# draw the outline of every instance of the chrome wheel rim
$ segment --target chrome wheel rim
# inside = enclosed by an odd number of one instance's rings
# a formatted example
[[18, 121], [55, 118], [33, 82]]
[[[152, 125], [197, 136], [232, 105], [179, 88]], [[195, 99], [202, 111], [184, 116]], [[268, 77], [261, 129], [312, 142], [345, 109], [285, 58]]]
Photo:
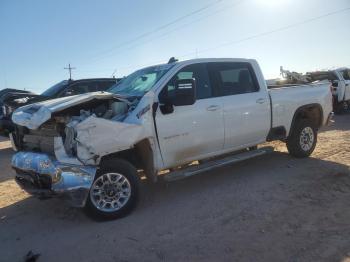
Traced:
[[129, 181], [124, 175], [117, 173], [106, 173], [97, 178], [94, 182], [90, 191], [90, 199], [93, 205], [98, 209], [104, 212], [114, 212], [119, 210], [129, 201], [131, 194], [131, 186]]
[[309, 151], [312, 147], [314, 142], [314, 133], [312, 128], [310, 127], [306, 127], [301, 131], [300, 140], [300, 144], [301, 148], [305, 151]]

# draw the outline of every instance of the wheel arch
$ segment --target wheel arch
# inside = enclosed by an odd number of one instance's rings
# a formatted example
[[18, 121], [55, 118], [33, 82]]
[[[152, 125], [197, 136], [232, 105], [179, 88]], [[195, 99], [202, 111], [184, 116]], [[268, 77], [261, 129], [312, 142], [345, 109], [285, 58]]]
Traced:
[[315, 127], [320, 128], [322, 125], [324, 116], [323, 115], [323, 110], [321, 105], [317, 103], [312, 103], [314, 104], [310, 104], [304, 105], [298, 108], [295, 112], [293, 116], [291, 126], [289, 131], [289, 135], [290, 135], [295, 127], [296, 124], [299, 119], [308, 119], [312, 120], [312, 121], [315, 126]]
[[157, 172], [154, 163], [154, 154], [153, 150], [152, 145], [149, 139], [143, 139], [134, 145], [132, 148], [121, 151], [108, 154], [102, 157], [100, 163], [100, 167], [107, 161], [111, 161], [114, 159], [122, 159], [127, 161], [132, 164], [135, 168], [143, 170], [147, 178], [154, 182], [157, 180]]

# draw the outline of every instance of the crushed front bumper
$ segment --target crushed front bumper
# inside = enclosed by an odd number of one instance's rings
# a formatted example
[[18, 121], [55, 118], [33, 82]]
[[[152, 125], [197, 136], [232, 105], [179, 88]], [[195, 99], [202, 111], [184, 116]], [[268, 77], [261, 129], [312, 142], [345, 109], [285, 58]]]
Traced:
[[16, 173], [15, 181], [26, 191], [30, 194], [44, 198], [51, 197], [61, 197], [67, 200], [72, 206], [79, 207], [84, 207], [97, 170], [95, 166], [80, 166], [61, 163], [45, 154], [29, 152], [17, 152], [12, 159], [12, 166]]

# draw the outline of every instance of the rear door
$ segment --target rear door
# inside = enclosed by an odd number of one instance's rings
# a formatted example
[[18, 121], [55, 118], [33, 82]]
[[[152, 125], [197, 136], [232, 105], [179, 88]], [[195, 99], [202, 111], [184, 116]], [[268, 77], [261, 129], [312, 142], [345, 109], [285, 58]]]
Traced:
[[223, 150], [224, 140], [223, 106], [221, 97], [215, 97], [208, 76], [206, 65], [202, 63], [187, 66], [179, 70], [175, 75], [163, 89], [159, 96], [160, 103], [168, 97], [172, 95], [176, 80], [195, 78], [197, 89], [197, 100], [193, 105], [183, 106], [174, 106], [172, 113], [165, 113], [161, 105], [156, 113], [156, 123], [160, 147], [165, 167], [170, 167], [179, 165], [203, 158], [215, 152]]
[[267, 91], [259, 87], [258, 82], [251, 64], [244, 62], [224, 62], [220, 63], [212, 63], [208, 66], [212, 85], [219, 91], [218, 95], [222, 98], [223, 104], [225, 131], [225, 149], [234, 149], [243, 148], [246, 146], [255, 145], [265, 141], [270, 129], [270, 102]]

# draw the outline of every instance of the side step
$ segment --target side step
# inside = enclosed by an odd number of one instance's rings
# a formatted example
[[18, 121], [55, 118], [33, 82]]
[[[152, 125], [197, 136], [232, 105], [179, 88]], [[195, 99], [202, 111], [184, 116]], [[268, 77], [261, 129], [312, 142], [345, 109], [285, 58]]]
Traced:
[[274, 151], [274, 147], [264, 147], [253, 151], [249, 151], [241, 153], [228, 156], [224, 158], [219, 159], [215, 159], [211, 161], [196, 165], [190, 166], [186, 168], [175, 171], [165, 175], [163, 179], [168, 182], [179, 180], [188, 177], [199, 174], [203, 172], [234, 163], [240, 162], [245, 160], [263, 155]]

